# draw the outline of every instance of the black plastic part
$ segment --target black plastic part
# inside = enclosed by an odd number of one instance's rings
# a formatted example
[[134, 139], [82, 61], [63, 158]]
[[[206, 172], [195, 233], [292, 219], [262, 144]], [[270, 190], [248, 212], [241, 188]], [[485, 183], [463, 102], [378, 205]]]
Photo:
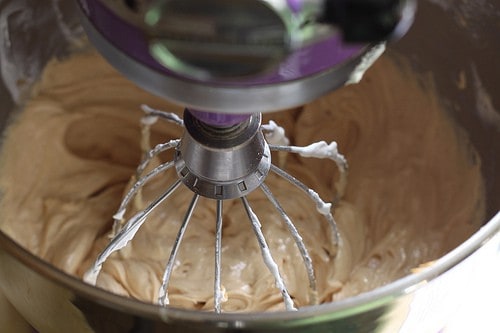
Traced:
[[325, 16], [320, 20], [337, 26], [342, 30], [344, 40], [348, 42], [375, 42], [390, 39], [395, 31], [397, 26], [402, 18], [402, 11], [406, 1], [404, 0], [327, 0], [325, 3]]

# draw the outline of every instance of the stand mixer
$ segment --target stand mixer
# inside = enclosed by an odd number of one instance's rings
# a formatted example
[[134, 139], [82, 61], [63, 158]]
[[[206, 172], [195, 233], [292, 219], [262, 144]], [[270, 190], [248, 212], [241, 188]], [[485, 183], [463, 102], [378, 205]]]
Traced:
[[[146, 115], [143, 127], [148, 127], [159, 118], [184, 127], [183, 138], [160, 144], [145, 153], [143, 160], [137, 169], [135, 180], [124, 198], [116, 215], [111, 241], [84, 276], [86, 282], [95, 284], [102, 265], [110, 255], [126, 246], [153, 210], [183, 184], [192, 191], [193, 195], [167, 262], [158, 299], [160, 305], [169, 305], [168, 285], [183, 236], [200, 196], [215, 200], [216, 209], [214, 284], [214, 311], [220, 313], [225, 296], [221, 280], [222, 209], [224, 200], [240, 199], [259, 244], [264, 262], [273, 276], [287, 310], [295, 310], [296, 306], [262, 233], [260, 219], [253, 211], [247, 195], [259, 187], [279, 213], [299, 249], [309, 281], [310, 304], [318, 304], [314, 264], [295, 226], [265, 182], [267, 175], [272, 172], [285, 179], [304, 192], [324, 218], [330, 228], [332, 244], [337, 247], [340, 237], [331, 210], [331, 204], [325, 202], [316, 192], [294, 177], [271, 163], [271, 151], [294, 153], [307, 157], [332, 159], [340, 171], [336, 195], [341, 196], [346, 183], [347, 161], [337, 150], [336, 143], [317, 142], [305, 147], [289, 146], [281, 128], [273, 122], [261, 125], [261, 114], [301, 105], [345, 84], [359, 82], [363, 73], [384, 51], [384, 41], [401, 36], [411, 24], [415, 5], [413, 1], [376, 1], [250, 0], [226, 1], [168, 0], [146, 1], [79, 0], [84, 26], [92, 42], [113, 65], [135, 82], [149, 91], [186, 106], [182, 120], [174, 114], [142, 106]], [[128, 219], [123, 218], [132, 201], [146, 184], [170, 168], [175, 168], [178, 178], [164, 193]], [[145, 172], [152, 160], [166, 150], [174, 150], [174, 159]]]

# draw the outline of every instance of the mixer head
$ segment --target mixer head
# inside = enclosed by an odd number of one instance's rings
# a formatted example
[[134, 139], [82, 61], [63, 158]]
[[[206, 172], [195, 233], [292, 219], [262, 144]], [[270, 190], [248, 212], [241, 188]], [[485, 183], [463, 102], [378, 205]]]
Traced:
[[377, 43], [399, 36], [406, 32], [412, 21], [415, 7], [414, 0], [354, 0], [350, 1], [330, 0], [212, 0], [79, 0], [83, 14], [83, 24], [92, 42], [111, 63], [127, 76], [147, 90], [192, 109], [221, 113], [244, 114], [273, 111], [301, 105], [345, 84], [353, 74], [366, 68], [367, 54], [376, 59], [376, 53], [370, 52]]

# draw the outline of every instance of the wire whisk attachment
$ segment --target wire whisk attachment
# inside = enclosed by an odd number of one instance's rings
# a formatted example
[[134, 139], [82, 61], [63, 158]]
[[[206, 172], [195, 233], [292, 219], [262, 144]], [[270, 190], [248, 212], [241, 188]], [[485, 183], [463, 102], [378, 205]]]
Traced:
[[[331, 242], [337, 249], [340, 238], [336, 223], [331, 212], [331, 203], [327, 203], [312, 189], [286, 171], [271, 163], [271, 152], [291, 153], [310, 158], [329, 159], [335, 162], [340, 172], [340, 178], [337, 184], [337, 191], [341, 196], [346, 186], [347, 163], [344, 157], [338, 152], [336, 143], [317, 142], [305, 147], [291, 146], [282, 128], [272, 121], [268, 124], [261, 125], [261, 114], [255, 114], [238, 124], [225, 127], [212, 126], [198, 120], [186, 109], [183, 119], [172, 113], [156, 110], [144, 105], [142, 109], [146, 114], [142, 121], [143, 133], [149, 133], [149, 127], [159, 119], [173, 123], [184, 128], [184, 133], [181, 138], [161, 143], [146, 151], [143, 159], [136, 170], [134, 181], [124, 196], [115, 215], [111, 240], [84, 275], [84, 281], [95, 286], [104, 263], [114, 253], [124, 248], [133, 238], [152, 212], [167, 199], [182, 185], [188, 187], [193, 193], [172, 246], [161, 281], [161, 286], [158, 293], [158, 303], [162, 306], [169, 305], [169, 286], [177, 255], [182, 243], [184, 235], [201, 196], [215, 201], [214, 277], [213, 285], [214, 311], [220, 313], [227, 296], [221, 281], [222, 253], [223, 205], [226, 200], [240, 200], [259, 246], [263, 261], [274, 279], [276, 287], [280, 292], [286, 310], [297, 310], [280, 270], [269, 248], [267, 239], [262, 231], [261, 220], [252, 208], [248, 195], [259, 188], [277, 212], [298, 249], [308, 278], [309, 298], [311, 304], [318, 304], [317, 280], [312, 258], [300, 234], [292, 220], [265, 181], [269, 173], [273, 173], [290, 183], [305, 194], [323, 217], [331, 231]], [[146, 184], [159, 177], [174, 167], [178, 178], [157, 197], [125, 221], [125, 214]], [[152, 168], [151, 163], [158, 155], [167, 151], [173, 151], [173, 159]]]

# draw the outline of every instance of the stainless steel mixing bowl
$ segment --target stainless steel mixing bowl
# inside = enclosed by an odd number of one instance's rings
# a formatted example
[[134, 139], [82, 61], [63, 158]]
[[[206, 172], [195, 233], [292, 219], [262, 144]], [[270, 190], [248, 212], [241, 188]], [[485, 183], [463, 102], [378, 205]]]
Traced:
[[[464, 295], [475, 291], [474, 286], [484, 283], [500, 262], [500, 126], [500, 64], [500, 2], [493, 0], [470, 1], [464, 0], [430, 0], [420, 2], [415, 24], [404, 39], [390, 48], [408, 57], [416, 71], [433, 72], [440, 95], [449, 112], [468, 133], [471, 141], [480, 154], [486, 187], [486, 215], [483, 228], [458, 247], [438, 260], [432, 267], [367, 293], [331, 304], [309, 307], [293, 312], [238, 314], [216, 314], [164, 308], [121, 297], [92, 287], [36, 258], [0, 231], [0, 290], [38, 332], [234, 332], [238, 331], [257, 332], [397, 332], [438, 332], [444, 327], [459, 305], [467, 299]], [[63, 56], [78, 47], [74, 42], [82, 33], [72, 0], [20, 0], [10, 1], [0, 0], [0, 60], [2, 79], [0, 83], [0, 130], [4, 129], [10, 116], [47, 60], [54, 56]], [[456, 87], [461, 73], [480, 79], [481, 85], [469, 84], [464, 90]], [[471, 315], [471, 322], [478, 319]]]

